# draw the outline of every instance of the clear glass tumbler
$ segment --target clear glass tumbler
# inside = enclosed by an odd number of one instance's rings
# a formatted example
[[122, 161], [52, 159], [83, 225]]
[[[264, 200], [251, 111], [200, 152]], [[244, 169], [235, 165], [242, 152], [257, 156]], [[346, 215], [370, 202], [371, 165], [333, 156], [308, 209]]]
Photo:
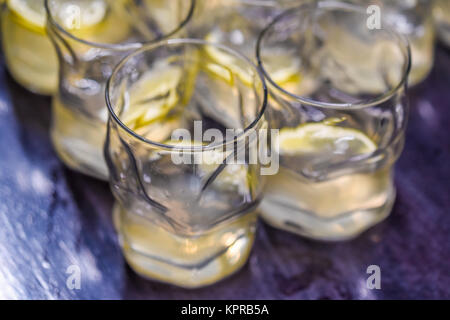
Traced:
[[91, 176], [106, 180], [109, 174], [103, 156], [102, 149], [106, 132], [106, 125], [108, 114], [104, 99], [104, 93], [106, 82], [116, 64], [130, 52], [139, 48], [145, 43], [152, 43], [164, 38], [182, 35], [194, 9], [195, 0], [147, 0], [143, 1], [127, 0], [45, 0], [48, 19], [47, 31], [57, 51], [60, 66], [58, 91], [53, 95], [53, 106], [51, 136], [55, 149], [62, 160], [71, 168]]
[[[110, 172], [111, 187], [116, 200], [114, 219], [126, 260], [135, 271], [146, 277], [188, 288], [209, 285], [235, 272], [247, 261], [254, 239], [257, 217], [255, 210], [260, 201], [263, 188], [259, 164], [247, 157], [261, 147], [255, 138], [256, 132], [268, 126], [264, 114], [268, 97], [263, 77], [249, 60], [231, 49], [199, 40], [187, 39], [174, 39], [147, 46], [130, 55], [114, 71], [107, 88], [107, 103], [110, 114], [105, 150], [105, 156]], [[212, 47], [228, 58], [228, 65], [219, 64], [208, 55]], [[246, 155], [236, 162], [237, 154]]]
[[434, 59], [435, 37], [435, 27], [432, 14], [433, 4], [431, 0], [352, 0], [359, 4], [363, 4], [367, 7], [370, 5], [377, 5], [381, 10], [381, 17], [388, 23], [394, 26], [397, 31], [408, 37], [411, 49], [412, 59], [412, 65], [409, 80], [409, 85], [416, 85], [425, 79], [433, 67]]
[[450, 46], [450, 0], [434, 0], [434, 7], [433, 12], [435, 20], [436, 25], [440, 39], [449, 46]]
[[[281, 168], [278, 175], [270, 177], [261, 207], [262, 216], [269, 224], [307, 237], [324, 240], [342, 240], [351, 238], [384, 219], [389, 215], [395, 199], [395, 188], [393, 182], [393, 166], [403, 149], [405, 128], [408, 115], [408, 106], [404, 99], [410, 66], [410, 51], [406, 39], [387, 27], [377, 30], [370, 30], [367, 26], [366, 8], [339, 2], [317, 1], [288, 10], [276, 18], [263, 32], [258, 40], [257, 55], [260, 66], [268, 79], [270, 95], [268, 116], [272, 127], [280, 129], [278, 141]], [[273, 47], [291, 57], [285, 68], [271, 68]], [[278, 75], [287, 72], [293, 74], [288, 81], [279, 80]]]
[[[255, 47], [258, 36], [267, 24], [286, 7], [305, 0], [213, 0], [211, 1], [199, 1], [194, 17], [193, 22], [190, 26], [191, 30], [191, 35], [196, 38], [200, 38], [210, 42], [221, 43], [241, 52], [250, 58], [254, 58]], [[221, 56], [216, 54], [216, 59], [220, 60]]]
[[0, 4], [1, 10], [1, 18], [2, 44], [7, 68], [14, 79], [20, 84], [29, 90], [33, 92], [46, 95], [50, 95], [56, 90], [57, 84], [58, 62], [55, 51], [51, 43], [46, 34], [45, 25], [46, 18], [44, 6], [44, 0], [9, 0], [4, 3]]

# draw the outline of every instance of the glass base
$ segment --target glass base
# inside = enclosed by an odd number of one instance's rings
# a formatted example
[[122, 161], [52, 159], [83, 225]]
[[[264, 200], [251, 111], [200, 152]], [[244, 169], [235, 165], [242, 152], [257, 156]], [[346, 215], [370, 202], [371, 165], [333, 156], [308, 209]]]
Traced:
[[229, 276], [237, 271], [246, 263], [254, 241], [257, 217], [256, 213], [251, 213], [230, 222], [222, 224], [204, 234], [192, 236], [177, 235], [163, 229], [144, 217], [125, 211], [120, 205], [116, 204], [113, 211], [114, 222], [119, 234], [120, 243], [126, 260], [133, 270], [143, 277], [185, 288], [196, 288], [210, 285]]
[[396, 198], [396, 193], [394, 188], [386, 201], [382, 206], [368, 209], [356, 210], [346, 213], [338, 215], [333, 218], [322, 218], [312, 212], [309, 212], [297, 207], [291, 207], [274, 199], [266, 198], [261, 205], [262, 217], [265, 222], [276, 228], [281, 229], [312, 239], [326, 241], [343, 241], [353, 239], [371, 227], [381, 222], [389, 216]]

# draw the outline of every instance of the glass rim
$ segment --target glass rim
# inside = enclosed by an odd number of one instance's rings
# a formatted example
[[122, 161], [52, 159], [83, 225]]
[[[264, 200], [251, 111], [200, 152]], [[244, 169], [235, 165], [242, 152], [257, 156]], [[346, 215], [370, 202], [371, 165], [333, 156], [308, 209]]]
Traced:
[[103, 49], [107, 49], [120, 51], [135, 50], [145, 45], [151, 44], [172, 37], [187, 25], [193, 16], [195, 9], [197, 0], [190, 0], [190, 6], [188, 11], [184, 19], [179, 23], [175, 29], [165, 34], [161, 37], [146, 41], [139, 42], [125, 43], [110, 44], [104, 43], [94, 42], [83, 39], [76, 36], [58, 23], [53, 17], [49, 4], [49, 2], [55, 0], [44, 0], [44, 4], [47, 18], [47, 28], [49, 24], [50, 25], [57, 29], [60, 32], [64, 34], [70, 38], [75, 41], [91, 47]]
[[388, 28], [384, 27], [381, 29], [387, 32], [398, 40], [399, 46], [404, 55], [405, 61], [402, 71], [402, 76], [398, 84], [389, 90], [375, 97], [350, 103], [334, 103], [315, 100], [289, 92], [276, 83], [264, 67], [264, 63], [261, 55], [262, 47], [262, 42], [267, 32], [271, 30], [276, 24], [286, 16], [294, 12], [306, 10], [307, 8], [320, 9], [336, 9], [347, 10], [364, 14], [366, 13], [364, 7], [354, 4], [330, 0], [323, 0], [323, 1], [304, 3], [298, 6], [292, 7], [285, 10], [271, 21], [258, 36], [256, 47], [256, 57], [258, 65], [268, 82], [279, 92], [283, 95], [294, 99], [306, 105], [317, 107], [332, 109], [360, 109], [380, 104], [392, 98], [399, 91], [407, 88], [409, 74], [411, 69], [412, 62], [410, 45], [407, 38], [393, 29], [389, 24], [384, 21], [383, 25], [388, 25]]
[[296, 2], [292, 0], [233, 0], [230, 2], [235, 2], [242, 5], [257, 6], [262, 7], [275, 8], [279, 8], [285, 6], [292, 6], [296, 4], [290, 2]]
[[[189, 150], [193, 152], [214, 150], [218, 148], [237, 142], [244, 137], [250, 132], [254, 131], [265, 113], [268, 103], [268, 91], [264, 76], [259, 68], [247, 57], [241, 53], [227, 46], [220, 44], [199, 39], [187, 38], [182, 38], [178, 39], [174, 39], [162, 40], [156, 43], [146, 45], [135, 51], [127, 56], [119, 62], [114, 69], [106, 84], [105, 95], [106, 103], [109, 114], [109, 122], [111, 119], [134, 138], [144, 143], [166, 151], [179, 150]], [[138, 55], [144, 52], [153, 50], [159, 47], [170, 45], [178, 45], [180, 44], [190, 44], [200, 46], [213, 46], [225, 51], [246, 62], [255, 71], [255, 75], [260, 79], [263, 92], [260, 107], [254, 119], [249, 125], [244, 128], [240, 134], [236, 135], [231, 139], [225, 139], [215, 145], [215, 143], [203, 146], [184, 146], [170, 145], [153, 141], [140, 135], [123, 123], [119, 116], [114, 110], [114, 105], [111, 99], [112, 84], [118, 73], [126, 64], [129, 61]]]
[[275, 7], [278, 5], [277, 0], [237, 0], [237, 3], [244, 5], [258, 6], [265, 7]]

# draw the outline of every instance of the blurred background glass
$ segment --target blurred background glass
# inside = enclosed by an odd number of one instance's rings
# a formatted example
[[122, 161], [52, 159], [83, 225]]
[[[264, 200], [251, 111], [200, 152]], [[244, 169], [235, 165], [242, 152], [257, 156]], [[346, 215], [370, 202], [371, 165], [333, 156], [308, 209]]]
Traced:
[[350, 2], [368, 7], [370, 5], [377, 5], [381, 10], [381, 18], [386, 22], [394, 26], [396, 30], [407, 37], [410, 43], [412, 54], [412, 66], [409, 81], [409, 85], [415, 85], [423, 81], [429, 73], [433, 65], [434, 59], [435, 28], [432, 13], [433, 1], [427, 0], [351, 0]]
[[433, 11], [435, 19], [436, 25], [440, 39], [450, 47], [450, 1], [446, 0], [434, 0], [434, 11]]
[[[268, 79], [271, 96], [268, 115], [272, 128], [280, 128], [278, 140], [281, 171], [269, 179], [261, 207], [262, 218], [272, 225], [307, 237], [324, 240], [342, 240], [354, 237], [387, 217], [391, 211], [395, 197], [395, 188], [393, 184], [393, 167], [403, 148], [405, 129], [408, 116], [408, 105], [405, 100], [406, 83], [410, 68], [410, 56], [407, 42], [393, 30], [385, 26], [379, 30], [368, 30], [366, 8], [343, 3], [320, 1], [286, 11], [264, 30], [258, 42], [257, 54], [260, 65]], [[274, 48], [283, 53], [286, 66], [274, 68], [273, 60], [281, 55], [273, 55]], [[280, 73], [291, 75], [280, 78]]]
[[71, 168], [91, 176], [106, 180], [109, 174], [103, 158], [102, 149], [106, 132], [107, 110], [104, 99], [106, 82], [116, 64], [129, 53], [147, 43], [155, 42], [161, 39], [171, 37], [183, 37], [186, 31], [185, 26], [190, 20], [196, 0], [148, 0], [144, 1], [120, 0], [85, 0], [81, 1], [63, 0], [45, 0], [49, 19], [48, 32], [58, 54], [60, 68], [58, 89], [53, 98], [53, 107], [51, 135], [54, 146], [60, 158]]
[[12, 76], [16, 81], [29, 90], [39, 94], [50, 95], [56, 90], [57, 84], [58, 62], [55, 51], [51, 43], [46, 34], [45, 26], [46, 24], [46, 18], [44, 4], [44, 0], [9, 0], [2, 4], [1, 17], [2, 45], [5, 57], [6, 65]]
[[190, 30], [193, 37], [198, 38], [205, 39], [206, 41], [217, 42], [227, 45], [243, 53], [252, 59], [255, 57], [255, 50], [256, 40], [259, 34], [272, 19], [284, 9], [290, 6], [304, 2], [304, 0], [199, 0]]

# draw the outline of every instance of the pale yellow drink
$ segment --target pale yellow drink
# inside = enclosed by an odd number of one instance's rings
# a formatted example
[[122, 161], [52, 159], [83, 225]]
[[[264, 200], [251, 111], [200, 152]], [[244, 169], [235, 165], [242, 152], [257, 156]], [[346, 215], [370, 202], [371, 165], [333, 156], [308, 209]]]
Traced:
[[4, 9], [1, 14], [3, 48], [7, 67], [14, 79], [24, 87], [34, 92], [47, 95], [51, 94], [56, 90], [57, 82], [57, 78], [58, 60], [54, 49], [46, 34], [45, 27], [45, 12], [43, 0], [7, 0]]
[[[121, 243], [125, 257], [130, 265], [135, 271], [144, 276], [164, 282], [174, 283], [182, 287], [191, 288], [207, 285], [216, 282], [241, 268], [248, 258], [255, 237], [257, 213], [251, 213], [233, 222], [221, 225], [199, 236], [181, 236], [157, 226], [145, 218], [131, 211], [126, 211], [116, 206], [114, 213], [115, 223], [119, 233]], [[157, 258], [162, 256], [168, 260]]]
[[[27, 89], [40, 94], [49, 95], [55, 93], [58, 85], [58, 57], [53, 45], [48, 37], [46, 26], [47, 21], [44, 0], [6, 0], [5, 7], [1, 15], [3, 48], [8, 69], [15, 80]], [[88, 2], [66, 1], [57, 16], [62, 22], [62, 26], [78, 36], [88, 36], [96, 34], [98, 30], [103, 30], [108, 23], [102, 23], [107, 12], [107, 5], [106, 0], [95, 0]], [[103, 36], [107, 37], [112, 35], [103, 33]]]
[[351, 174], [322, 182], [309, 181], [292, 171], [282, 168], [279, 174], [269, 179], [265, 199], [261, 207], [262, 215], [266, 222], [276, 227], [313, 238], [331, 240], [340, 240], [353, 237], [387, 217], [392, 206], [395, 195], [392, 183], [391, 169], [380, 170], [373, 173]]
[[392, 178], [392, 170], [390, 165], [377, 169], [361, 171], [349, 167], [353, 172], [344, 172], [338, 175], [317, 180], [307, 175], [309, 167], [314, 163], [329, 163], [330, 167], [344, 156], [348, 157], [369, 154], [377, 149], [374, 142], [361, 132], [354, 129], [339, 127], [332, 124], [319, 123], [313, 124], [309, 123], [293, 129], [281, 129], [278, 141], [280, 148], [280, 159], [282, 167], [279, 173], [275, 176], [269, 177], [264, 199], [261, 206], [262, 217], [271, 225], [313, 238], [325, 240], [340, 240], [353, 237], [387, 217], [390, 212], [395, 196]]

